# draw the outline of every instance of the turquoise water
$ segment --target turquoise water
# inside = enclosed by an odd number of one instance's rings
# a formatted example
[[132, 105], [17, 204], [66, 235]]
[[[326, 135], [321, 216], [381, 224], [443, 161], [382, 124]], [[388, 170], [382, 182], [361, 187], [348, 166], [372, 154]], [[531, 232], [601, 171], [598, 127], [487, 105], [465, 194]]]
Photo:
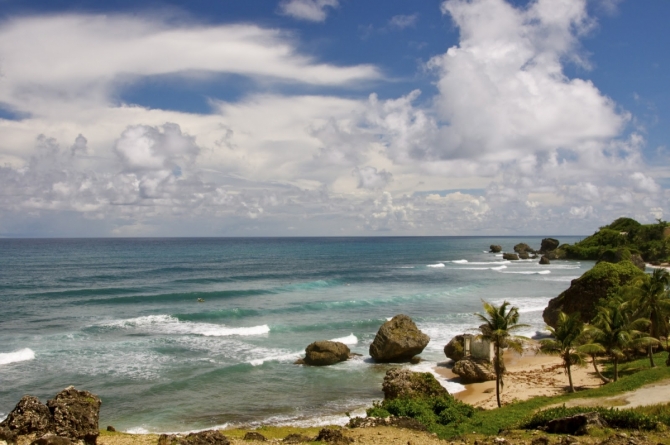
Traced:
[[[445, 359], [442, 349], [452, 336], [475, 328], [478, 324], [472, 314], [481, 310], [481, 299], [498, 303], [506, 299], [519, 307], [529, 336], [543, 329], [541, 313], [548, 300], [559, 294], [593, 263], [558, 261], [543, 267], [535, 261], [506, 262], [498, 255], [487, 253], [490, 244], [502, 244], [505, 252], [521, 241], [539, 249], [541, 238], [434, 237], [420, 238], [143, 239], [19, 240], [0, 240], [0, 418], [6, 416], [23, 394], [33, 394], [45, 401], [68, 384], [97, 393], [102, 399], [101, 424], [132, 432], [187, 431], [213, 427], [264, 423], [303, 424], [343, 422], [345, 412], [356, 412], [382, 397], [381, 382], [388, 366], [371, 363], [367, 350], [381, 323], [400, 312], [411, 316], [432, 339], [417, 370], [429, 370]], [[323, 339], [339, 339], [363, 357], [330, 367], [316, 368], [292, 365], [310, 342]], [[458, 384], [442, 381], [452, 392], [461, 389]], [[575, 242], [578, 238], [560, 237], [561, 242]]]

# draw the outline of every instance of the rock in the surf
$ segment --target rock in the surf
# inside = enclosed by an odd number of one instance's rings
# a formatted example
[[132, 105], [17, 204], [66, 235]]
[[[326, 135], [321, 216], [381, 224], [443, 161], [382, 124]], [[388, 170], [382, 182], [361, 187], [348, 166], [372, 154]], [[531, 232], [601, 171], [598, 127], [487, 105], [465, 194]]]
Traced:
[[453, 372], [458, 375], [467, 383], [475, 383], [489, 381], [497, 379], [492, 365], [488, 360], [482, 359], [475, 359], [471, 357], [467, 357], [455, 363], [452, 369]]
[[50, 411], [48, 407], [40, 402], [38, 398], [25, 394], [3, 422], [0, 423], [0, 427], [4, 427], [16, 435], [23, 435], [34, 434], [40, 436], [52, 430], [53, 426], [53, 419]]
[[173, 435], [163, 434], [159, 436], [158, 445], [230, 445], [229, 439], [218, 430], [208, 430], [195, 433], [191, 433], [187, 435]]
[[543, 255], [540, 259], [539, 264], [546, 265], [551, 264], [550, 260], [546, 257], [548, 256]]
[[518, 254], [508, 253], [503, 253], [503, 259], [506, 260], [514, 261], [519, 260], [519, 256]]
[[465, 353], [464, 348], [464, 335], [457, 335], [450, 340], [444, 348], [444, 352], [447, 358], [451, 359], [455, 362], [462, 359]]
[[524, 251], [518, 254], [519, 259], [521, 259], [526, 260], [530, 258], [530, 254], [529, 253]]
[[535, 250], [531, 248], [528, 244], [524, 243], [519, 243], [514, 246], [514, 251], [517, 253], [521, 253], [526, 252], [530, 254], [536, 253], [535, 252]]
[[490, 253], [500, 253], [502, 250], [502, 246], [500, 245], [490, 245]]
[[69, 438], [78, 441], [80, 440], [89, 445], [95, 445], [99, 434], [99, 430], [98, 425], [101, 402], [100, 398], [88, 391], [80, 391], [71, 386], [58, 393], [53, 399], [47, 401], [47, 405], [53, 417], [53, 431], [57, 436]]
[[382, 390], [385, 396], [385, 400], [391, 400], [400, 397], [434, 396], [449, 395], [448, 391], [439, 383], [431, 373], [425, 373], [415, 372], [402, 368], [393, 368], [388, 370], [384, 378], [382, 386]]
[[305, 350], [306, 354], [305, 358], [303, 360], [305, 364], [313, 366], [323, 366], [332, 365], [347, 360], [350, 355], [350, 349], [344, 343], [332, 341], [324, 340], [311, 343]]
[[544, 238], [541, 242], [540, 253], [544, 253], [556, 250], [559, 246], [560, 245], [559, 240], [552, 238]]
[[383, 324], [380, 328], [373, 342], [369, 348], [369, 352], [372, 358], [379, 362], [401, 362], [410, 360], [414, 356], [420, 354], [430, 341], [430, 337], [419, 330], [410, 317], [406, 315], [399, 314]]

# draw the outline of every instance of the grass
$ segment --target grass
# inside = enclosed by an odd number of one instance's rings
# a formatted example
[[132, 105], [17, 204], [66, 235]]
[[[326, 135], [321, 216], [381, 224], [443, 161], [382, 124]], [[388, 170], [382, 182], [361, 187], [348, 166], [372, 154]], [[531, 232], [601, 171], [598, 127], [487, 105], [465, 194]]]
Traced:
[[[433, 430], [441, 439], [449, 439], [469, 434], [495, 435], [500, 431], [514, 428], [530, 417], [537, 411], [552, 405], [559, 405], [578, 398], [590, 398], [614, 396], [630, 391], [651, 383], [670, 378], [670, 368], [664, 365], [667, 352], [655, 353], [655, 358], [661, 365], [650, 370], [648, 357], [643, 358], [620, 364], [620, 376], [618, 381], [597, 388], [551, 397], [536, 397], [525, 401], [517, 402], [492, 410], [479, 410], [470, 418], [460, 422], [437, 428]], [[663, 412], [668, 413], [667, 407]], [[663, 407], [656, 410], [663, 411]], [[667, 419], [670, 423], [670, 414]]]

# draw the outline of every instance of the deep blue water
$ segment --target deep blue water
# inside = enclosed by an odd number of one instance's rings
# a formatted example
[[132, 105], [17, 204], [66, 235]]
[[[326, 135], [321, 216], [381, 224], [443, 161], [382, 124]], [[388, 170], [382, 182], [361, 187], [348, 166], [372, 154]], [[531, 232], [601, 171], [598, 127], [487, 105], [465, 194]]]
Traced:
[[[429, 370], [445, 359], [442, 349], [453, 335], [476, 328], [475, 312], [481, 311], [481, 299], [497, 303], [508, 300], [520, 308], [523, 322], [531, 325], [528, 334], [544, 329], [540, 314], [548, 301], [566, 288], [593, 263], [558, 261], [544, 267], [533, 261], [507, 262], [487, 251], [490, 244], [502, 244], [505, 252], [521, 241], [539, 249], [540, 237], [415, 237], [407, 238], [98, 239], [0, 239], [0, 418], [6, 416], [23, 394], [33, 394], [45, 401], [70, 384], [102, 396], [101, 427], [109, 424], [126, 431], [184, 431], [225, 425], [263, 423], [337, 422], [344, 419], [344, 412], [359, 410], [382, 397], [381, 382], [388, 366], [371, 364], [367, 350], [378, 328], [386, 319], [402, 312], [412, 317], [432, 339], [417, 370]], [[340, 339], [364, 357], [326, 368], [313, 368], [293, 365], [310, 342], [323, 339]], [[561, 242], [576, 242], [576, 237], [560, 237]], [[454, 392], [459, 385], [442, 382]]]

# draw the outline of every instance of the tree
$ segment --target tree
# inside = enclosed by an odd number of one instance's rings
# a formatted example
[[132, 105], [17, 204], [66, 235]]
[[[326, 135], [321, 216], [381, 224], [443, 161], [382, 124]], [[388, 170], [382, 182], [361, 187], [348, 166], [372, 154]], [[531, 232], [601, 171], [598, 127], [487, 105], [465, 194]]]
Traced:
[[[636, 294], [633, 298], [632, 302], [637, 314], [648, 319], [650, 323], [649, 328], [650, 336], [658, 340], [663, 336], [667, 336], [669, 329], [668, 317], [670, 314], [670, 299], [667, 288], [670, 283], [670, 274], [666, 269], [658, 268], [653, 271], [652, 276], [647, 276], [638, 288]], [[653, 344], [649, 343], [648, 348], [648, 352], [651, 368], [655, 367], [653, 356]]]
[[502, 348], [507, 346], [518, 352], [522, 352], [523, 348], [521, 343], [522, 337], [513, 335], [511, 332], [529, 326], [527, 325], [518, 323], [519, 317], [518, 307], [511, 307], [508, 311], [509, 302], [505, 301], [498, 307], [497, 307], [483, 300], [483, 306], [485, 314], [476, 313], [475, 315], [485, 323], [480, 326], [481, 333], [480, 337], [489, 341], [494, 345], [494, 368], [496, 375], [496, 396], [498, 407], [501, 407], [500, 390], [503, 384], [502, 377], [505, 370], [502, 354]]
[[584, 324], [580, 319], [580, 314], [577, 312], [568, 315], [560, 310], [555, 329], [549, 326], [546, 328], [551, 334], [554, 339], [545, 339], [540, 341], [540, 351], [547, 354], [557, 355], [561, 357], [569, 380], [570, 392], [576, 392], [573, 383], [571, 371], [571, 365], [578, 365], [583, 366], [585, 362], [586, 353], [581, 351], [579, 347], [583, 338]]
[[649, 320], [644, 318], [634, 318], [629, 305], [619, 294], [600, 304], [597, 308], [597, 313], [587, 330], [593, 341], [601, 345], [613, 363], [614, 370], [613, 381], [618, 381], [618, 363], [625, 355], [625, 349], [646, 347], [650, 344], [657, 344], [658, 340], [648, 336], [645, 331], [649, 325]]

